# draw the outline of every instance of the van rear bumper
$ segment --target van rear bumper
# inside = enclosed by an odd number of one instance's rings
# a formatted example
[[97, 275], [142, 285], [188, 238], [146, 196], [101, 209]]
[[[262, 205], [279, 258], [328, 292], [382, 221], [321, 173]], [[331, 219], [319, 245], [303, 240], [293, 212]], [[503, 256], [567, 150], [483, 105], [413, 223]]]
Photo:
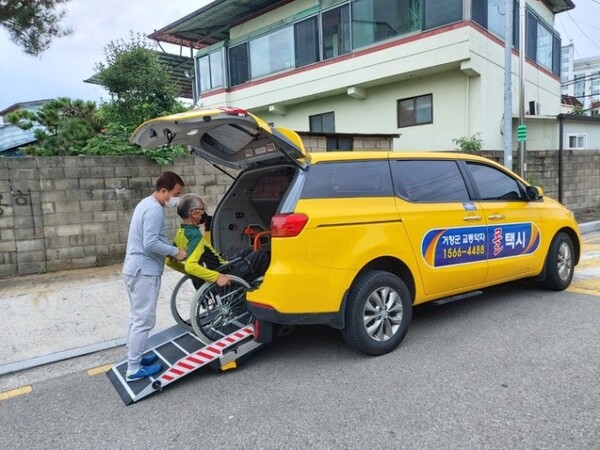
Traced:
[[294, 314], [281, 313], [269, 306], [248, 301], [247, 305], [249, 310], [254, 317], [259, 320], [276, 324], [289, 325], [326, 325], [336, 329], [343, 329], [345, 325], [344, 314], [343, 315], [344, 308], [337, 312], [323, 313], [292, 313]]

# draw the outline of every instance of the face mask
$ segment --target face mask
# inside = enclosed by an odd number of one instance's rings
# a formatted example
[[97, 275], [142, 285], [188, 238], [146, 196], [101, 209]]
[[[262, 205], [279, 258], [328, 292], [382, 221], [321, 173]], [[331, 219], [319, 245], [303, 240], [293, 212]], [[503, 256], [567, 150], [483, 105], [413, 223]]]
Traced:
[[205, 212], [201, 215], [200, 219], [199, 224], [203, 224], [205, 223], [208, 216], [206, 212]]
[[167, 203], [166, 202], [166, 206], [171, 207], [177, 207], [179, 203], [180, 198], [178, 197], [170, 197]]

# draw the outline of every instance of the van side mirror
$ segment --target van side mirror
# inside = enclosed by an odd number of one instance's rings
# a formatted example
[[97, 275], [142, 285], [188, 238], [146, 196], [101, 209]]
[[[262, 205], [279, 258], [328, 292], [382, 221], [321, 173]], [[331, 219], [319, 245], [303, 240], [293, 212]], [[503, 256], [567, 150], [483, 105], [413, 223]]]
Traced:
[[537, 186], [527, 186], [526, 189], [527, 196], [528, 200], [537, 201], [537, 200], [541, 200], [543, 197], [543, 189]]

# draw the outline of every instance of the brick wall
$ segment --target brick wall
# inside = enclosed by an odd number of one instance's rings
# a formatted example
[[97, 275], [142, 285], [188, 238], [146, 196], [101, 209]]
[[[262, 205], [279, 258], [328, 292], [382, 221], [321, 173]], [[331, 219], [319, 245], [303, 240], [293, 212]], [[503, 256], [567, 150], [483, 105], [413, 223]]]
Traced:
[[[231, 183], [230, 178], [201, 159], [192, 157], [178, 157], [172, 165], [160, 166], [143, 157], [54, 157], [26, 158], [0, 158], [0, 277], [56, 271], [67, 269], [100, 266], [122, 262], [124, 254], [129, 222], [134, 207], [144, 197], [152, 193], [155, 180], [163, 170], [171, 170], [181, 175], [186, 185], [185, 191], [202, 195], [211, 213]], [[600, 151], [566, 151], [564, 162], [563, 203], [574, 211], [600, 207]], [[529, 151], [528, 156], [528, 178], [543, 187], [546, 195], [558, 199], [558, 151]], [[174, 209], [168, 209], [168, 234], [173, 235], [179, 222]], [[482, 152], [483, 155], [498, 161], [502, 159], [502, 152]]]

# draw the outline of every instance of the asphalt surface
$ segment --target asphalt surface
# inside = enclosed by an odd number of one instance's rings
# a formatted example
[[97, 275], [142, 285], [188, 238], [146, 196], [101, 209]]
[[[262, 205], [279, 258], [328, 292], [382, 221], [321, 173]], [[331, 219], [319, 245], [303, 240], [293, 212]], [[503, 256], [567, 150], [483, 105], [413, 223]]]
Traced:
[[[569, 292], [551, 292], [519, 282], [488, 289], [480, 296], [441, 305], [430, 304], [415, 308], [411, 328], [404, 342], [395, 352], [379, 357], [366, 357], [348, 348], [337, 331], [324, 327], [297, 327], [292, 334], [277, 339], [236, 370], [219, 374], [203, 368], [133, 405], [125, 407], [105, 376], [90, 376], [74, 369], [77, 364], [89, 363], [98, 354], [46, 366], [53, 369], [62, 365], [64, 372], [48, 373], [33, 385], [32, 393], [0, 402], [0, 418], [3, 448], [30, 449], [129, 449], [134, 448], [291, 449], [597, 449], [600, 438], [600, 390], [597, 377], [600, 370], [600, 302], [598, 296]], [[108, 360], [115, 355], [99, 352]]]

